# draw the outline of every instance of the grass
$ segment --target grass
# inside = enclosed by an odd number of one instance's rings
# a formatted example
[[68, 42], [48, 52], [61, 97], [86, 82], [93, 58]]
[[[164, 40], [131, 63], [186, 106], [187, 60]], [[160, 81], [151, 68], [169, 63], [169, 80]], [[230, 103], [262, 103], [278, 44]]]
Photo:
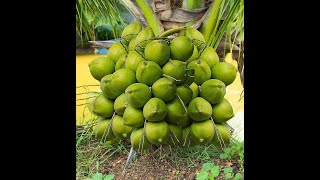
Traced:
[[120, 142], [113, 146], [109, 144], [103, 143], [95, 139], [92, 128], [97, 122], [97, 118], [93, 118], [88, 121], [87, 125], [83, 126], [81, 129], [77, 129], [76, 138], [76, 177], [82, 179], [86, 178], [91, 177], [99, 171], [96, 168], [96, 163], [101, 164], [110, 159], [113, 155], [118, 154], [124, 153], [128, 149]]
[[[148, 156], [150, 161], [159, 159], [163, 159], [168, 162], [172, 162], [173, 168], [177, 168], [176, 176], [179, 177], [180, 173], [178, 167], [184, 167], [194, 169], [201, 169], [201, 165], [206, 166], [205, 163], [213, 163], [213, 161], [218, 159], [224, 162], [232, 161], [240, 164], [240, 175], [236, 172], [225, 172], [224, 168], [219, 165], [219, 173], [228, 177], [236, 178], [242, 177], [244, 169], [243, 165], [244, 153], [243, 147], [244, 143], [240, 143], [232, 139], [231, 144], [223, 150], [219, 149], [212, 145], [187, 147], [179, 147], [171, 148], [167, 146], [164, 146], [160, 148], [150, 148], [146, 151], [137, 153], [129, 167], [136, 166], [139, 168], [143, 168], [139, 162], [141, 156]], [[77, 179], [101, 180], [113, 178], [113, 173], [105, 165], [109, 161], [113, 162], [119, 155], [128, 154], [131, 147], [129, 141], [120, 141], [112, 145], [102, 142], [95, 138], [93, 128], [97, 123], [98, 119], [94, 116], [90, 116], [85, 126], [77, 127], [76, 134], [76, 175]], [[210, 173], [209, 171], [201, 171], [199, 174], [209, 179]], [[105, 164], [102, 167], [101, 164]]]

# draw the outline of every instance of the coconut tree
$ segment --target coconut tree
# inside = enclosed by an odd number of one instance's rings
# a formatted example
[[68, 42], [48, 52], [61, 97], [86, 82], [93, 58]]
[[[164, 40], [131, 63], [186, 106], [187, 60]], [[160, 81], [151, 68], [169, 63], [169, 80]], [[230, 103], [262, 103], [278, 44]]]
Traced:
[[237, 59], [239, 65], [238, 69], [241, 74], [241, 79], [243, 83], [243, 72], [244, 62], [243, 64], [244, 50], [243, 46], [244, 40], [244, 0], [119, 0], [138, 21], [145, 27], [150, 26], [156, 36], [159, 36], [165, 32], [173, 33], [179, 31], [186, 26], [190, 26], [199, 30], [204, 36], [207, 45], [213, 47], [220, 56], [224, 56], [227, 52], [232, 52], [234, 58]]
[[76, 31], [79, 38], [83, 43], [83, 39], [90, 40], [96, 40], [96, 28], [102, 25], [108, 24], [111, 28], [114, 37], [119, 37], [121, 33], [121, 27], [125, 25], [120, 15], [119, 9], [117, 7], [118, 0], [76, 0]]
[[[238, 69], [240, 73], [242, 84], [243, 82], [243, 75], [244, 65], [243, 61], [244, 55], [244, 50], [243, 46], [244, 42], [244, 0], [119, 0], [144, 27], [150, 26], [156, 36], [161, 37], [168, 34], [172, 34], [181, 30], [186, 26], [190, 26], [200, 31], [204, 36], [207, 46], [210, 46], [214, 48], [220, 56], [224, 56], [228, 50], [238, 62]], [[124, 174], [136, 152], [132, 149], [131, 149], [125, 166], [122, 174]]]

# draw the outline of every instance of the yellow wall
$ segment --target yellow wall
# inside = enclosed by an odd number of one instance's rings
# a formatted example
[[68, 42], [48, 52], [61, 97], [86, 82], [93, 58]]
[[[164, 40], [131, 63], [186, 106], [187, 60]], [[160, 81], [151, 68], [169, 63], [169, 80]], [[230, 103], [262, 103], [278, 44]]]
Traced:
[[[102, 55], [96, 55], [91, 54], [87, 55], [77, 55], [76, 58], [76, 86], [91, 85], [99, 85], [100, 83], [92, 77], [89, 70], [88, 63], [94, 59], [101, 56]], [[77, 125], [84, 124], [84, 122], [89, 118], [94, 116], [88, 111], [88, 110], [85, 105], [81, 105], [83, 106], [76, 106], [76, 115]], [[87, 88], [90, 91], [95, 91], [100, 90], [99, 86], [91, 86]], [[77, 88], [76, 91], [77, 94], [86, 92], [86, 88]], [[80, 99], [85, 98], [88, 96], [85, 94], [81, 95], [76, 95], [76, 99]], [[78, 105], [86, 103], [86, 100], [79, 100], [75, 103]]]

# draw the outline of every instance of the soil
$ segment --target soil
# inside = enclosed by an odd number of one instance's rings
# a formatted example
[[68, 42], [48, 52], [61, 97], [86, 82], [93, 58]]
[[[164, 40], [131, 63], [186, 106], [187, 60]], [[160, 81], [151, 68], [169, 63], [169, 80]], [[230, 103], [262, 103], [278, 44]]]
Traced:
[[[127, 151], [119, 154], [115, 154], [108, 160], [109, 161], [99, 165], [99, 171], [103, 174], [115, 174], [114, 179], [139, 180], [160, 180], [164, 179], [169, 180], [191, 180], [196, 179], [196, 175], [200, 172], [203, 164], [210, 161], [209, 160], [203, 161], [204, 160], [196, 161], [198, 160], [193, 161], [193, 167], [188, 167], [187, 163], [180, 163], [176, 165], [170, 158], [170, 154], [165, 152], [163, 149], [160, 156], [159, 150], [155, 150], [154, 153], [137, 154], [137, 156], [132, 162], [129, 166], [124, 176], [121, 176], [124, 167], [130, 150], [128, 147]], [[239, 172], [240, 164], [235, 160], [223, 160], [216, 157], [211, 159], [215, 165], [219, 165], [221, 169], [227, 167], [232, 167], [234, 173]], [[214, 179], [218, 180], [224, 180], [224, 175], [221, 171], [219, 176]], [[105, 155], [108, 156], [108, 154]]]

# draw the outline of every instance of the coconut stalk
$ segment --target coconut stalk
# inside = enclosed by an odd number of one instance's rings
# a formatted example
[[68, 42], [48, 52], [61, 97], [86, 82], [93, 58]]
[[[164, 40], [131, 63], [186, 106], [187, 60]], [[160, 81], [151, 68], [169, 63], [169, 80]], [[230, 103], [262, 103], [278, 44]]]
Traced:
[[155, 35], [155, 36], [159, 36], [163, 31], [164, 33], [164, 29], [161, 23], [154, 12], [150, 5], [148, 4], [147, 0], [136, 0], [136, 2], [140, 9], [142, 13], [145, 17], [148, 24], [152, 29]]
[[205, 39], [206, 42], [208, 42], [210, 38], [211, 35], [215, 35], [215, 34], [214, 30], [218, 22], [218, 16], [221, 5], [222, 0], [214, 0], [214, 1], [211, 5], [208, 11], [204, 21], [199, 30], [203, 35]]
[[[183, 8], [191, 10], [202, 8], [206, 7], [205, 6], [205, 0], [184, 0], [182, 5], [182, 9]], [[198, 21], [193, 21], [186, 23], [186, 26], [191, 26], [197, 22]]]
[[193, 9], [204, 8], [205, 6], [205, 0], [184, 0], [182, 6], [184, 8], [189, 9]]

